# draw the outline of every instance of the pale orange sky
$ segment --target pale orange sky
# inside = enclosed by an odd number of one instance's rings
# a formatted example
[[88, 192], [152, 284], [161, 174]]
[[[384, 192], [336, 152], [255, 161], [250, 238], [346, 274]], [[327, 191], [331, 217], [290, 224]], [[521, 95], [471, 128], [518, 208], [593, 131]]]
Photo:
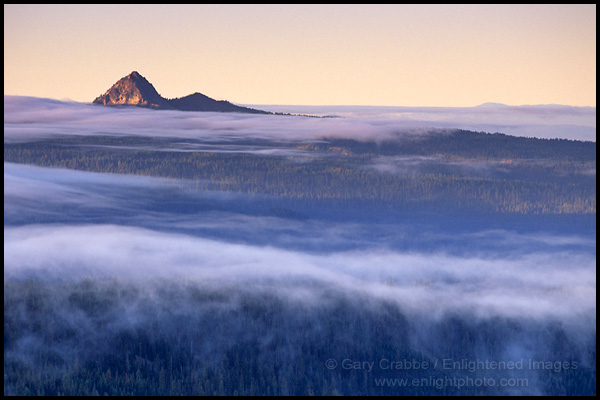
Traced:
[[596, 5], [168, 5], [4, 5], [4, 93], [89, 102], [106, 91], [117, 80], [135, 70], [145, 76], [164, 97], [180, 97], [197, 91], [216, 99], [225, 99], [240, 104], [435, 106], [473, 106], [486, 102], [497, 102], [514, 105], [551, 103], [584, 106], [596, 106]]

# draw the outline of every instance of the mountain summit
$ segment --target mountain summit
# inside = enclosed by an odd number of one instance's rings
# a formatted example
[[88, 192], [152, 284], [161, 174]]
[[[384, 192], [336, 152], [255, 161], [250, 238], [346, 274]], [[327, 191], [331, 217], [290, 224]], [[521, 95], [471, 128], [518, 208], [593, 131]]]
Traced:
[[136, 71], [131, 73], [118, 81], [103, 95], [95, 99], [93, 103], [105, 105], [132, 105], [151, 108], [161, 108], [172, 109], [167, 100], [158, 93], [152, 84]]
[[235, 105], [227, 101], [218, 101], [211, 98], [200, 93], [195, 93], [184, 97], [172, 99], [166, 99], [160, 95], [149, 81], [136, 71], [133, 72], [117, 81], [105, 94], [96, 98], [92, 103], [110, 106], [136, 106], [157, 109], [172, 109], [186, 111], [240, 112], [247, 113], [271, 114], [269, 112]]

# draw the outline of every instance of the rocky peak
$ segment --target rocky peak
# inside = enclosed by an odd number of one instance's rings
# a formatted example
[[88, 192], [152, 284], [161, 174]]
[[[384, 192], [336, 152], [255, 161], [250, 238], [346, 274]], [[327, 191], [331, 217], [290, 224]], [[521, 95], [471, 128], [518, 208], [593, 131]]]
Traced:
[[93, 103], [112, 106], [123, 105], [132, 105], [151, 108], [171, 108], [167, 101], [160, 95], [149, 81], [136, 71], [134, 71], [122, 78], [118, 81], [103, 95], [95, 99]]
[[149, 81], [136, 71], [134, 71], [122, 78], [118, 81], [104, 94], [95, 99], [92, 103], [113, 106], [135, 106], [159, 109], [174, 109], [184, 111], [236, 112], [270, 114], [264, 111], [238, 106], [224, 100], [218, 101], [197, 92], [191, 95], [174, 99], [165, 99], [160, 95]]

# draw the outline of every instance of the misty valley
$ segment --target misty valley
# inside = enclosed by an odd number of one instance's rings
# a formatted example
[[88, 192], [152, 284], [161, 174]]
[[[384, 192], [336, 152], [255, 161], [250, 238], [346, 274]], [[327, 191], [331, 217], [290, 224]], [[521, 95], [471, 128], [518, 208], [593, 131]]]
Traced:
[[537, 138], [432, 126], [408, 127], [378, 118], [313, 118], [291, 115], [229, 114], [105, 107], [5, 96], [4, 188], [4, 395], [591, 395], [596, 393], [596, 142]]

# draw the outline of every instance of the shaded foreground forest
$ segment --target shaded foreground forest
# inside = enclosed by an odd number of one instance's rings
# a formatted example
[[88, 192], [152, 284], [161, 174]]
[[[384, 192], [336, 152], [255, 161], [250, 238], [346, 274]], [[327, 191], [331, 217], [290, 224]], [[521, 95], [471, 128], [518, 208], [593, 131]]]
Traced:
[[34, 278], [4, 282], [5, 330], [4, 395], [372, 395], [484, 395], [519, 394], [587, 395], [595, 393], [595, 334], [585, 331], [576, 332], [558, 321], [510, 317], [480, 319], [468, 314], [450, 314], [438, 321], [430, 321], [425, 316], [405, 316], [394, 303], [310, 283], [280, 290], [304, 290], [315, 298], [303, 301], [276, 294], [268, 286], [224, 284], [219, 288], [193, 281], [147, 281], [143, 286], [115, 278], [83, 279], [72, 282], [46, 282]]

